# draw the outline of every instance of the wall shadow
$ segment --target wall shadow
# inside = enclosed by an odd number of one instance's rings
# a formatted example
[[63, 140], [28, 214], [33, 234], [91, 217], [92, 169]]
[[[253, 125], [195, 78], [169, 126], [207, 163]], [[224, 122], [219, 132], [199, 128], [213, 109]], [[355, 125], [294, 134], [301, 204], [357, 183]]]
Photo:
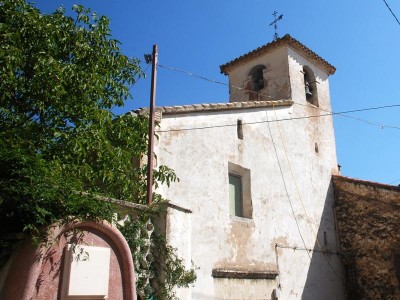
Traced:
[[321, 216], [320, 225], [317, 234], [317, 238], [311, 253], [311, 261], [308, 272], [301, 299], [304, 300], [317, 300], [321, 299], [328, 300], [335, 300], [346, 299], [344, 291], [344, 281], [339, 250], [340, 249], [338, 241], [334, 210], [334, 195], [332, 181], [327, 191], [323, 211]]

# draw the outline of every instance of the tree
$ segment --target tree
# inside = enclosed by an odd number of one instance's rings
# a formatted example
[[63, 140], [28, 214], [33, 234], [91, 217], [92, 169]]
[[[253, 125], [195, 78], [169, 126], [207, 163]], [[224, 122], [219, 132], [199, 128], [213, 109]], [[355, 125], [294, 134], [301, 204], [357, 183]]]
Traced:
[[[0, 236], [4, 237], [13, 232], [25, 232], [42, 242], [45, 237], [40, 235], [42, 228], [55, 222], [68, 222], [72, 218], [111, 221], [113, 213], [112, 204], [99, 200], [99, 196], [111, 197], [144, 204], [146, 188], [145, 177], [147, 167], [135, 163], [147, 149], [147, 123], [145, 119], [125, 115], [116, 117], [111, 111], [113, 107], [123, 105], [130, 96], [129, 87], [143, 75], [137, 59], [128, 58], [119, 50], [120, 43], [111, 37], [108, 19], [80, 6], [74, 5], [75, 18], [66, 15], [63, 8], [46, 16], [23, 0], [5, 0], [0, 3], [0, 128], [0, 208]], [[177, 179], [174, 172], [165, 165], [154, 171], [155, 181], [169, 183]], [[8, 242], [1, 238], [2, 248]], [[155, 199], [162, 200], [161, 196], [154, 194]]]

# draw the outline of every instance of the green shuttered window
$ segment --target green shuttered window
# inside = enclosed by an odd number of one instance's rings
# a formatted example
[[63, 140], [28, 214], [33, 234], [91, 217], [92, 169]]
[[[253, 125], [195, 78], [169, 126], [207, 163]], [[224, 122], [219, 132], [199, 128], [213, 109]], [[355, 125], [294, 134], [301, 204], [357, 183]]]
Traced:
[[243, 217], [243, 203], [242, 182], [242, 178], [239, 176], [231, 174], [229, 174], [229, 187], [230, 207], [230, 211], [231, 215], [240, 216], [238, 217]]

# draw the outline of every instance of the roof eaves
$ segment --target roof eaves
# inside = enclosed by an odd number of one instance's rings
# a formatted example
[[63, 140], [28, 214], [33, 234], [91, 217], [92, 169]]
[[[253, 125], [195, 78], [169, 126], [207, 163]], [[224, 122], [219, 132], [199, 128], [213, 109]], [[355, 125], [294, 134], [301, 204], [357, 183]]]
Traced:
[[[175, 106], [161, 106], [156, 108], [157, 114], [168, 115], [178, 114], [193, 113], [201, 113], [219, 111], [237, 110], [244, 109], [266, 108], [275, 107], [289, 106], [293, 105], [293, 100], [274, 100], [272, 101], [254, 101], [238, 102], [220, 103], [198, 104]], [[148, 114], [148, 108], [142, 108], [134, 112], [138, 115], [143, 115]]]
[[258, 48], [243, 55], [225, 64], [220, 66], [220, 70], [222, 74], [228, 75], [228, 74], [232, 67], [242, 63], [244, 63], [269, 51], [283, 45], [288, 45], [297, 50], [303, 54], [308, 58], [315, 61], [323, 67], [328, 73], [330, 75], [335, 74], [336, 68], [330, 64], [325, 60], [307, 47], [301, 43], [287, 34], [285, 36]]
[[294, 102], [290, 100], [277, 100], [275, 101], [258, 101], [238, 102], [220, 103], [216, 103], [196, 105], [172, 106], [165, 106], [159, 108], [163, 115], [174, 114], [191, 113], [202, 112], [200, 113], [207, 112], [223, 111], [234, 110], [246, 109], [263, 108], [275, 107], [286, 106], [291, 106]]

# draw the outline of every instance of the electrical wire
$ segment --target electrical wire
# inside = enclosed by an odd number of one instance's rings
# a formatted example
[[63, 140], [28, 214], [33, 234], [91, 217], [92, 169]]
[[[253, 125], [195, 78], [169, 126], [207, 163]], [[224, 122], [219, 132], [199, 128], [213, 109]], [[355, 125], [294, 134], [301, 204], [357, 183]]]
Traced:
[[393, 16], [396, 20], [399, 25], [400, 25], [400, 21], [399, 20], [390, 7], [386, 1], [387, 0], [383, 0], [383, 1]]
[[[287, 197], [289, 201], [294, 219], [296, 223], [299, 234], [304, 245], [304, 249], [307, 249], [303, 235], [301, 233], [300, 227], [294, 211], [293, 205], [289, 194], [278, 155], [274, 139], [273, 138], [270, 126], [270, 122], [274, 122], [272, 121], [268, 120], [268, 113], [267, 116], [267, 120], [263, 121], [244, 123], [244, 124], [268, 123], [268, 128], [280, 171]], [[160, 67], [168, 69], [174, 71], [186, 74], [206, 81], [223, 85], [233, 88], [243, 90], [243, 88], [235, 86], [222, 82], [211, 79], [189, 72], [176, 68], [166, 66], [159, 64]], [[305, 119], [307, 118], [325, 116], [329, 116], [337, 114], [346, 117], [352, 117], [350, 116], [342, 115], [345, 113], [357, 112], [366, 110], [367, 109], [359, 109], [346, 112], [336, 113], [327, 110], [319, 109], [327, 113], [323, 115], [302, 117], [292, 118], [285, 120]], [[311, 226], [310, 219], [307, 214], [296, 182], [295, 181], [298, 195], [308, 222], [315, 237], [317, 243], [322, 250], [322, 247], [320, 243], [313, 227]], [[228, 124], [226, 125], [222, 125], [206, 126], [194, 128], [178, 129], [181, 130], [188, 130], [201, 129], [233, 126], [237, 126], [237, 124]], [[280, 129], [279, 125], [279, 121], [283, 121], [283, 119], [277, 120], [276, 114], [275, 107], [273, 104], [273, 110], [275, 114], [275, 120], [274, 120], [277, 124], [281, 137], [284, 146], [284, 143]], [[328, 260], [326, 261], [330, 267], [339, 280], [342, 281], [336, 271]], [[372, 125], [377, 125], [377, 124], [357, 118], [361, 121], [365, 122]], [[174, 131], [178, 131], [173, 129], [171, 130], [159, 130], [156, 132]], [[271, 98], [270, 96], [265, 95], [258, 93], [260, 96]], [[286, 157], [291, 168], [291, 165], [285, 149]], [[374, 107], [367, 110], [375, 110], [380, 108], [375, 107]], [[294, 175], [292, 169], [291, 170], [293, 179]], [[294, 102], [294, 104], [303, 105], [299, 103]], [[311, 259], [309, 252], [307, 252], [310, 259]], [[382, 128], [382, 123], [378, 125]], [[394, 105], [399, 107], [400, 105]], [[380, 107], [385, 108], [387, 107]]]
[[[383, 124], [377, 123], [357, 117], [353, 116], [346, 115], [346, 114], [351, 113], [366, 111], [383, 109], [387, 108], [400, 107], [400, 104], [396, 104], [392, 105], [389, 105], [377, 107], [373, 107], [364, 109], [359, 109], [351, 110], [343, 112], [335, 113], [331, 111], [316, 107], [320, 110], [328, 113], [333, 115], [337, 115], [341, 117], [344, 117], [354, 119], [365, 123], [371, 125], [379, 127], [382, 129], [387, 128], [396, 129], [400, 129], [400, 127], [398, 126], [387, 125]], [[296, 105], [311, 107], [315, 107], [308, 104], [305, 104], [294, 102], [295, 106]]]
[[[286, 183], [281, 164], [279, 158], [277, 150], [269, 122], [267, 122], [269, 134], [272, 142], [279, 169], [284, 187], [286, 195], [290, 205], [291, 211], [297, 227], [298, 232], [304, 246], [304, 248], [307, 248], [304, 238], [301, 232], [299, 223], [296, 216], [292, 202], [289, 193]], [[268, 121], [268, 113], [266, 113], [266, 117]], [[309, 253], [308, 252], [308, 255], [311, 261], [311, 257]]]
[[[140, 77], [128, 87], [128, 91], [130, 91], [132, 89], [133, 85], [137, 83], [138, 81], [144, 77], [146, 77], [144, 76], [142, 77]], [[114, 105], [111, 107], [111, 111], [113, 111], [115, 107], [116, 107], [118, 106]], [[148, 67], [144, 70], [143, 74], [146, 75], [147, 69], [150, 67]]]
[[[341, 112], [337, 113], [314, 106], [310, 104], [304, 104], [293, 101], [294, 104], [297, 105], [311, 107], [322, 111], [328, 114], [323, 115], [315, 116], [307, 116], [310, 117], [314, 117], [334, 115], [340, 115], [338, 116], [354, 119], [370, 125], [378, 127], [382, 129], [387, 128], [396, 129], [400, 130], [399, 126], [386, 125], [373, 122], [358, 117], [345, 115], [345, 114], [379, 109], [396, 107], [400, 107], [400, 104], [382, 106], [378, 107], [374, 107], [365, 109], [358, 109]], [[181, 73], [197, 78], [210, 82], [230, 87], [231, 88], [241, 90], [245, 90], [245, 88], [232, 85], [219, 81], [202, 76], [197, 74], [173, 67], [165, 66], [167, 65], [157, 64], [162, 68]], [[252, 91], [254, 92], [251, 92], [263, 98], [268, 98], [272, 100], [271, 96], [261, 93]]]
[[[339, 116], [355, 118], [344, 114], [355, 112], [367, 111], [387, 108], [394, 107], [400, 107], [400, 104], [395, 104], [393, 105], [389, 105], [385, 106], [368, 108], [352, 110], [339, 112], [329, 112], [324, 114], [308, 116], [287, 118], [272, 120], [268, 120], [248, 122], [244, 122], [243, 125], [248, 125], [264, 123], [271, 123], [287, 121], [291, 121], [314, 118], [330, 116]], [[156, 130], [156, 132], [168, 132], [183, 131], [198, 130], [214, 128], [228, 127], [237, 126], [236, 122], [231, 124], [213, 125], [206, 126], [190, 127], [176, 129], [160, 130]], [[400, 130], [400, 126], [380, 125], [376, 125], [382, 128], [388, 128]]]
[[390, 185], [391, 185], [395, 183], [400, 181], [400, 178], [396, 180], [389, 183], [387, 184]]
[[327, 254], [336, 255], [340, 256], [341, 254], [339, 252], [335, 252], [326, 250], [319, 250], [308, 248], [304, 248], [293, 246], [285, 246], [278, 244], [276, 244], [276, 247], [286, 249], [291, 249], [296, 251], [296, 250], [312, 252], [322, 253]]
[[[132, 88], [140, 79], [145, 78], [146, 74], [146, 73], [148, 69], [151, 65], [148, 65], [146, 69], [143, 72], [144, 76], [139, 77], [139, 78], [128, 87], [129, 92]], [[113, 107], [112, 105], [111, 111], [115, 109], [114, 108], [117, 106], [115, 104]]]
[[148, 70], [151, 65], [152, 64], [148, 64], [146, 68], [143, 72], [144, 76], [139, 77], [135, 82], [130, 85], [129, 90], [131, 90], [134, 84], [135, 84], [141, 79], [146, 77], [146, 74]]
[[[304, 104], [293, 101], [294, 105], [306, 106], [314, 108], [324, 112], [324, 114], [322, 114], [311, 116], [298, 117], [282, 119], [277, 119], [274, 105], [272, 105], [275, 113], [275, 120], [268, 120], [268, 115], [267, 116], [267, 120], [243, 123], [243, 125], [249, 125], [254, 124], [267, 123], [268, 128], [282, 178], [287, 197], [289, 201], [294, 219], [296, 223], [298, 231], [304, 245], [304, 249], [307, 249], [304, 238], [301, 233], [300, 227], [294, 211], [293, 205], [287, 187], [278, 155], [274, 139], [273, 140], [270, 123], [277, 123], [278, 129], [280, 130], [279, 126], [279, 122], [284, 121], [290, 121], [328, 116], [337, 116], [349, 118], [357, 120], [367, 124], [379, 127], [383, 129], [386, 128], [396, 129], [400, 130], [400, 126], [395, 126], [377, 123], [354, 116], [350, 116], [346, 114], [352, 113], [375, 110], [398, 107], [400, 107], [400, 104], [382, 106], [358, 109], [339, 112], [334, 112], [320, 108], [310, 104]], [[202, 76], [180, 69], [159, 64], [158, 65], [162, 68], [181, 73], [206, 81], [226, 86], [239, 90], [245, 90], [245, 88], [232, 85]], [[216, 125], [197, 127], [175, 129], [163, 130], [157, 130], [157, 132], [183, 131], [204, 129], [237, 126], [236, 122], [235, 124]], [[297, 184], [296, 183], [297, 192], [298, 194], [309, 224], [310, 221], [301, 198]], [[257, 92], [252, 92], [263, 98], [268, 98], [272, 100], [272, 96]], [[343, 282], [329, 261], [326, 261], [339, 280]], [[322, 249], [321, 245], [310, 223], [312, 231], [321, 250]], [[398, 21], [396, 17], [391, 10], [390, 10], [397, 20]], [[308, 251], [309, 258], [312, 259]], [[390, 9], [385, 0], [384, 0], [389, 9]], [[281, 139], [282, 139], [282, 135], [280, 131]], [[289, 165], [290, 167], [290, 161], [288, 161]], [[292, 175], [294, 177], [293, 172]]]
[[194, 74], [195, 73], [190, 72], [180, 69], [173, 67], [166, 66], [161, 64], [157, 64], [162, 68], [164, 68], [169, 70], [178, 72], [195, 77], [206, 81], [222, 85], [230, 87], [241, 90], [244, 90], [244, 88], [231, 85], [224, 82], [219, 81], [207, 78], [203, 76]]
[[[317, 244], [322, 251], [322, 247], [317, 235], [312, 225], [311, 219], [309, 217], [305, 208], [297, 181], [293, 171], [292, 164], [287, 153], [285, 143], [282, 132], [279, 125], [279, 122], [276, 122], [277, 125], [284, 151], [287, 162], [288, 163], [292, 178], [296, 188], [297, 194], [306, 217], [307, 223], [311, 229]], [[332, 265], [326, 257], [324, 257], [327, 263], [332, 270], [336, 277], [343, 283], [342, 278], [338, 275], [336, 271]], [[277, 119], [277, 116], [274, 104], [273, 106], [273, 110], [275, 115], [275, 119]]]
[[[321, 248], [321, 246], [316, 233], [312, 225], [311, 219], [309, 217], [306, 211], [302, 198], [297, 181], [295, 178], [292, 166], [292, 163], [290, 162], [286, 148], [286, 144], [284, 140], [282, 132], [278, 122], [277, 121], [277, 125], [280, 137], [284, 152], [287, 163], [289, 167], [291, 173], [292, 179], [295, 185], [297, 194], [302, 206], [304, 212], [306, 217], [307, 222], [310, 226], [312, 232], [316, 240], [319, 247]], [[273, 110], [275, 115], [275, 119], [277, 119], [277, 116], [274, 104], [273, 106]]]
[[[271, 121], [259, 121], [253, 122], [243, 123], [243, 125], [247, 125], [272, 122], [277, 122], [295, 120], [314, 118], [318, 117], [333, 116], [337, 116], [347, 118], [354, 119], [367, 124], [378, 127], [382, 129], [387, 128], [400, 130], [400, 126], [384, 125], [386, 124], [377, 123], [354, 116], [346, 115], [352, 113], [383, 109], [390, 108], [400, 107], [400, 104], [389, 105], [374, 107], [358, 109], [351, 110], [339, 112], [334, 112], [317, 107], [308, 104], [299, 103], [294, 101], [292, 102], [296, 105], [316, 108], [325, 112], [325, 114], [310, 116], [299, 117], [283, 119]], [[219, 81], [202, 76], [198, 75], [194, 73], [173, 67], [166, 66], [161, 64], [158, 64], [159, 67], [163, 68], [195, 77], [209, 82], [218, 84], [230, 87], [236, 89], [240, 90], [244, 90], [244, 88], [232, 85]], [[217, 125], [198, 127], [176, 129], [164, 130], [157, 130], [156, 132], [183, 131], [204, 129], [226, 127], [237, 126], [236, 122], [235, 124]], [[261, 93], [255, 92], [257, 94], [262, 97], [272, 98], [269, 96]], [[398, 22], [398, 20], [390, 8], [384, 0], [385, 3], [396, 19]], [[392, 184], [398, 182], [400, 179], [399, 179], [388, 184]], [[148, 68], [148, 66], [144, 72], [145, 74]]]

